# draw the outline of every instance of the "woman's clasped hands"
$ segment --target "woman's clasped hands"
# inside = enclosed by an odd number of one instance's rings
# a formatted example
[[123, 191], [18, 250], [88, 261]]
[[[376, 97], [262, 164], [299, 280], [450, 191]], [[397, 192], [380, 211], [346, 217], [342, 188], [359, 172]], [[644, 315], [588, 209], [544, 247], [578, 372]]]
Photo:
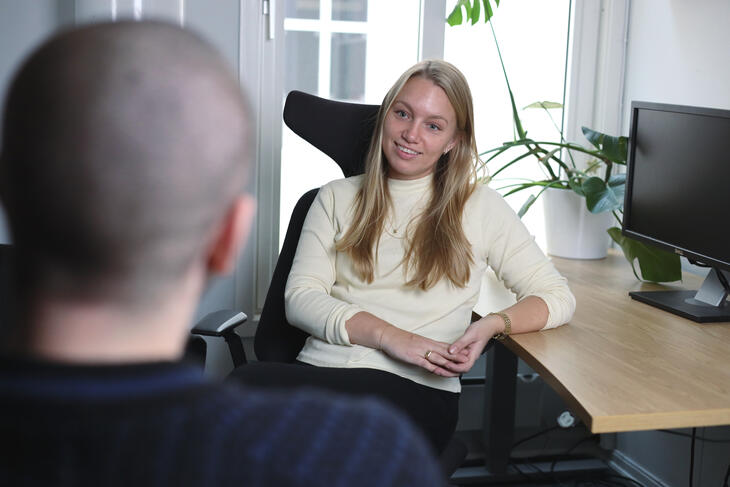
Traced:
[[451, 344], [430, 339], [423, 336], [394, 327], [389, 327], [383, 330], [380, 340], [380, 349], [393, 358], [419, 366], [437, 375], [445, 377], [456, 377], [470, 370], [481, 353], [489, 339], [497, 332], [488, 320], [479, 320], [469, 326], [461, 337]]
[[471, 369], [487, 343], [494, 335], [502, 330], [502, 320], [494, 315], [489, 315], [469, 325], [461, 337], [452, 343], [437, 341], [392, 325], [370, 313], [360, 311], [347, 321], [346, 327], [351, 342], [380, 350], [394, 359], [421, 367], [437, 375], [445, 377], [457, 377]]
[[389, 327], [383, 331], [380, 343], [381, 350], [391, 357], [401, 361], [419, 366], [437, 375], [445, 377], [456, 377], [462, 373], [460, 365], [469, 360], [465, 354], [453, 354], [448, 351], [450, 344], [430, 339], [420, 335], [395, 327]]

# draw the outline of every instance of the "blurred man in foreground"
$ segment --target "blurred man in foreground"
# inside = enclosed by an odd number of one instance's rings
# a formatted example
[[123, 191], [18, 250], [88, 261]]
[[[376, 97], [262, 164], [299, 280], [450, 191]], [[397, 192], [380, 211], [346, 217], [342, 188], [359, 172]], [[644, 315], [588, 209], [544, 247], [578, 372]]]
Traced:
[[394, 485], [437, 485], [441, 478], [421, 438], [397, 416], [379, 405], [303, 393], [267, 393], [204, 381], [198, 370], [179, 363], [193, 313], [208, 275], [229, 272], [249, 231], [255, 202], [243, 192], [250, 168], [251, 129], [245, 98], [217, 52], [190, 32], [167, 24], [122, 22], [84, 27], [57, 35], [34, 52], [14, 78], [5, 106], [0, 163], [0, 195], [7, 212], [16, 252], [17, 321], [1, 342], [4, 349], [0, 367], [0, 485]]

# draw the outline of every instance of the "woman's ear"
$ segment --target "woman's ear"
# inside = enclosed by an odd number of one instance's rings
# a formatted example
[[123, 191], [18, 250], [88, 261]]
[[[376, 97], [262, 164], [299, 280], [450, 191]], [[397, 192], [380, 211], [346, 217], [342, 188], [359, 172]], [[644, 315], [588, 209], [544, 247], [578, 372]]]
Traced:
[[243, 247], [249, 235], [256, 207], [255, 200], [249, 195], [241, 195], [233, 202], [220, 225], [209, 249], [207, 262], [208, 272], [212, 274], [226, 274], [232, 271], [240, 251]]
[[448, 143], [444, 150], [443, 154], [447, 154], [452, 148], [456, 146], [457, 143], [459, 143], [461, 137], [459, 134], [455, 134], [451, 141]]

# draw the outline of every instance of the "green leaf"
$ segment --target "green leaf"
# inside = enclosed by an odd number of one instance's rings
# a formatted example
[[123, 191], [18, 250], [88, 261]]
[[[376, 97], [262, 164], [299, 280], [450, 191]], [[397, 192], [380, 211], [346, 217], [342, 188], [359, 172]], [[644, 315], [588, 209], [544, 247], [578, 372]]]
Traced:
[[461, 7], [465, 7], [467, 18], [469, 18], [471, 14], [471, 4], [469, 0], [459, 0], [452, 11], [446, 19], [447, 23], [451, 26], [459, 25], [463, 23], [463, 19]]
[[608, 184], [598, 177], [590, 177], [584, 181], [581, 188], [586, 199], [586, 207], [593, 213], [616, 210], [622, 207], [625, 187], [625, 177], [622, 175], [616, 175], [609, 179]]
[[[485, 23], [490, 21], [493, 15], [493, 11], [490, 4], [490, 0], [483, 0], [485, 11]], [[475, 0], [475, 7], [479, 2], [479, 0]], [[496, 0], [496, 1], [496, 5], [498, 6], [500, 1]]]
[[622, 234], [620, 227], [613, 227], [607, 230], [612, 239], [621, 247], [626, 258], [629, 262], [636, 277], [641, 280], [637, 274], [634, 261], [638, 260], [642, 278], [647, 281], [656, 282], [669, 282], [676, 281], [681, 279], [681, 268], [680, 259], [678, 255], [638, 241], [630, 238]]
[[533, 108], [550, 109], [554, 109], [563, 108], [563, 105], [561, 103], [548, 101], [539, 101], [532, 103], [523, 108], [523, 110]]
[[477, 23], [479, 19], [480, 15], [480, 2], [479, 0], [475, 0], [473, 4], [472, 9], [470, 14], [471, 24], [473, 25]]
[[[499, 6], [499, 0], [492, 0], [495, 4], [494, 9], [491, 5], [490, 0], [474, 0], [472, 4], [471, 0], [459, 0], [451, 12], [446, 19], [446, 21], [451, 27], [463, 24], [465, 19], [473, 25], [479, 20], [481, 13], [481, 5], [483, 4], [485, 13], [484, 18], [485, 23], [490, 21], [494, 14], [494, 10]], [[462, 13], [462, 6], [466, 13], [465, 18]]]
[[598, 132], [583, 126], [582, 131], [587, 140], [599, 150], [597, 151], [610, 160], [620, 164], [626, 164], [628, 145], [628, 138], [623, 136], [612, 136]]

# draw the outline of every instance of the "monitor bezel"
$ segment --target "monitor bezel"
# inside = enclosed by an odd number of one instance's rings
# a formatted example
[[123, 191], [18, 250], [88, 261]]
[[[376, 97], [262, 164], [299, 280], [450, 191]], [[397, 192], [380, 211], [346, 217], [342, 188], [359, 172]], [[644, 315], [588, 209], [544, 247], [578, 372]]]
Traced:
[[704, 265], [730, 271], [730, 263], [698, 252], [698, 251], [686, 248], [676, 243], [668, 242], [640, 233], [630, 228], [631, 216], [631, 207], [630, 203], [633, 190], [633, 176], [636, 142], [637, 118], [640, 110], [644, 109], [725, 118], [730, 119], [730, 110], [702, 107], [669, 104], [639, 101], [631, 101], [631, 117], [630, 132], [628, 146], [626, 172], [626, 181], [623, 210], [622, 234], [639, 241], [653, 245], [685, 257], [694, 262]]

